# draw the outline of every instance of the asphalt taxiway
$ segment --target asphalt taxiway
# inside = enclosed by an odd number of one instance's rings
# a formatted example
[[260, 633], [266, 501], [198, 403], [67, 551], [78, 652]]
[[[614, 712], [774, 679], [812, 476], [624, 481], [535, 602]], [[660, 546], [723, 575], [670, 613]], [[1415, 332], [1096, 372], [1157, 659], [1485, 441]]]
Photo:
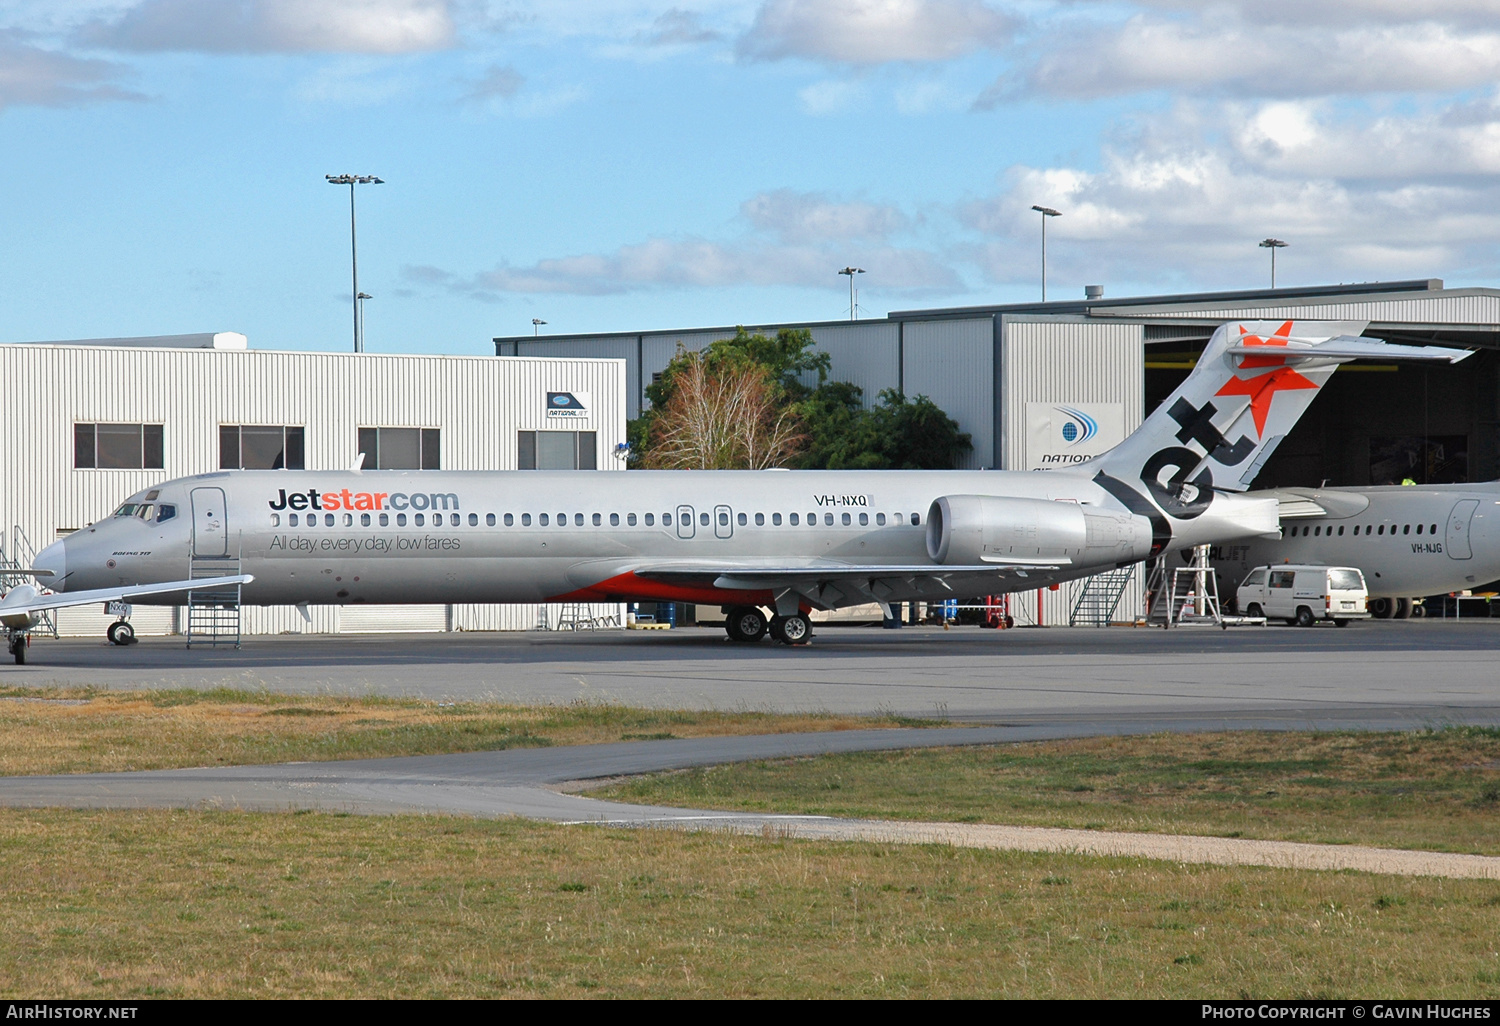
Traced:
[[736, 645], [710, 627], [643, 632], [248, 637], [242, 649], [185, 649], [180, 638], [150, 638], [125, 649], [94, 639], [35, 640], [26, 666], [0, 665], [0, 686], [87, 686], [113, 688], [246, 688], [298, 694], [356, 694], [529, 703], [591, 702], [662, 708], [885, 713], [977, 723], [1028, 725], [1062, 724], [1099, 731], [1250, 727], [1362, 727], [1378, 729], [1457, 723], [1500, 723], [1500, 619], [1493, 620], [1363, 622], [1345, 629], [1272, 627], [1231, 629], [1053, 628], [987, 631], [976, 628], [822, 628], [811, 646]]

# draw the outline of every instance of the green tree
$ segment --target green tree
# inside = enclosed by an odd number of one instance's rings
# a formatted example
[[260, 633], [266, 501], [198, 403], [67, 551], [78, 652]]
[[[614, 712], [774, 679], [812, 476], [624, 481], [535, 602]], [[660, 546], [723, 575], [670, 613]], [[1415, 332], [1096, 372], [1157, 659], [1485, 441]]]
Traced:
[[757, 467], [791, 465], [814, 469], [951, 469], [972, 449], [972, 439], [927, 396], [909, 399], [895, 390], [883, 390], [875, 407], [865, 410], [860, 387], [847, 382], [829, 381], [830, 355], [816, 350], [809, 329], [783, 329], [774, 337], [747, 333], [741, 326], [733, 338], [717, 341], [698, 353], [680, 347], [661, 375], [644, 390], [652, 407], [628, 426], [633, 465], [647, 467]]
[[952, 469], [972, 448], [972, 437], [924, 394], [910, 400], [894, 389], [882, 390], [879, 403], [868, 411], [861, 406], [862, 390], [846, 382], [831, 382], [816, 389], [801, 405], [810, 444], [801, 462], [802, 467], [834, 469]]
[[[801, 450], [799, 403], [828, 381], [830, 354], [816, 351], [809, 329], [782, 329], [775, 337], [747, 333], [741, 326], [733, 338], [716, 341], [701, 351], [690, 351], [681, 346], [660, 376], [644, 389], [651, 406], [626, 428], [632, 451], [632, 464], [643, 467], [677, 465], [685, 442], [683, 423], [694, 422], [706, 428], [702, 415], [714, 405], [704, 406], [704, 397], [721, 391], [719, 385], [736, 384], [726, 392], [742, 396], [750, 378], [759, 378], [756, 409], [778, 427], [770, 431], [775, 439], [795, 439], [790, 447], [779, 442], [759, 451], [777, 454], [769, 465], [780, 466]], [[671, 411], [674, 455], [651, 455], [668, 433], [662, 419]], [[723, 455], [742, 451], [715, 443], [707, 447], [721, 453], [711, 461], [715, 466], [733, 466], [735, 457]], [[678, 394], [691, 380], [692, 400], [680, 401]], [[713, 430], [716, 437], [723, 437], [728, 427]], [[689, 410], [697, 411], [698, 416], [683, 420]]]

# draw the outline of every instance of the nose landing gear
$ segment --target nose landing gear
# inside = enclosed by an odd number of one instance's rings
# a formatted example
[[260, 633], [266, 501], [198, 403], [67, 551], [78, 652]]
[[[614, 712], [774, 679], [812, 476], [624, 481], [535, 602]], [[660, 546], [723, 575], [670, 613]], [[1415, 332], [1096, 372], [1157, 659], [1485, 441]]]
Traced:
[[19, 632], [9, 634], [8, 643], [9, 651], [17, 665], [24, 665], [26, 661], [26, 654], [28, 642], [27, 634]]
[[126, 646], [135, 644], [137, 640], [132, 626], [127, 620], [114, 622], [107, 630], [107, 637], [110, 642], [118, 646]]

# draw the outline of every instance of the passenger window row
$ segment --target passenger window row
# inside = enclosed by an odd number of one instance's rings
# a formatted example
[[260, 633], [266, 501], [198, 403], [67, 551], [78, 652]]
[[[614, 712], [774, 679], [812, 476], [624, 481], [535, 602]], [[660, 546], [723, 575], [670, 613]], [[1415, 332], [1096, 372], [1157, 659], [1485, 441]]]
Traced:
[[[1414, 525], [1354, 525], [1351, 536], [1387, 535], [1396, 536], [1399, 526], [1401, 535], [1412, 535]], [[1344, 536], [1346, 529], [1344, 525], [1338, 526], [1336, 533], [1333, 525], [1301, 525], [1299, 534], [1299, 527], [1294, 525], [1285, 537], [1289, 537], [1326, 536]], [[1423, 536], [1425, 527], [1427, 535], [1437, 534], [1438, 525], [1434, 524], [1428, 525], [1416, 524], [1414, 534]]]
[[[495, 527], [499, 522], [506, 526], [568, 526], [571, 516], [566, 512], [554, 514], [506, 513], [500, 518], [494, 513], [484, 514], [484, 526]], [[286, 514], [286, 527], [352, 526], [357, 522], [355, 513], [322, 513], [293, 513]], [[480, 526], [480, 515], [476, 513], [462, 514], [454, 512], [446, 515], [442, 513], [413, 513], [410, 517], [410, 526]], [[779, 526], [803, 526], [803, 516], [795, 512], [785, 515], [779, 512], [768, 514], [758, 512], [753, 514], [738, 513], [735, 520], [740, 527], [749, 526], [752, 517], [755, 526]], [[408, 513], [357, 513], [359, 526], [408, 527]], [[823, 526], [854, 526], [870, 526], [872, 515], [867, 512], [834, 514], [826, 511], [822, 516]], [[608, 526], [638, 526], [655, 527], [657, 523], [657, 514], [609, 513]], [[873, 514], [875, 526], [904, 525], [920, 526], [921, 518], [917, 512], [888, 514], [882, 512]], [[589, 523], [596, 527], [604, 526], [606, 514], [594, 513], [587, 518], [584, 513], [572, 513], [572, 526], [582, 527]], [[820, 522], [816, 511], [805, 514], [805, 526], [815, 526]], [[661, 513], [660, 526], [674, 526], [674, 513]], [[702, 511], [699, 515], [699, 525], [707, 527], [713, 523], [710, 514]], [[730, 513], [725, 511], [717, 513], [719, 526], [728, 526]], [[271, 513], [271, 527], [282, 527], [282, 513]]]

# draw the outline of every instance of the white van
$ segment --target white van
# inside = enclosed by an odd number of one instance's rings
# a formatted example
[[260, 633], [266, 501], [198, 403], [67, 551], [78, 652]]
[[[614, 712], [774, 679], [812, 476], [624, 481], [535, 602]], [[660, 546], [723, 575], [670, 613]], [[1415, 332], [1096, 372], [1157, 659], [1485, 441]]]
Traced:
[[1288, 623], [1300, 626], [1312, 626], [1317, 620], [1331, 620], [1342, 628], [1353, 619], [1369, 619], [1367, 587], [1361, 572], [1358, 568], [1292, 564], [1254, 568], [1236, 591], [1237, 608], [1247, 616], [1286, 619]]

